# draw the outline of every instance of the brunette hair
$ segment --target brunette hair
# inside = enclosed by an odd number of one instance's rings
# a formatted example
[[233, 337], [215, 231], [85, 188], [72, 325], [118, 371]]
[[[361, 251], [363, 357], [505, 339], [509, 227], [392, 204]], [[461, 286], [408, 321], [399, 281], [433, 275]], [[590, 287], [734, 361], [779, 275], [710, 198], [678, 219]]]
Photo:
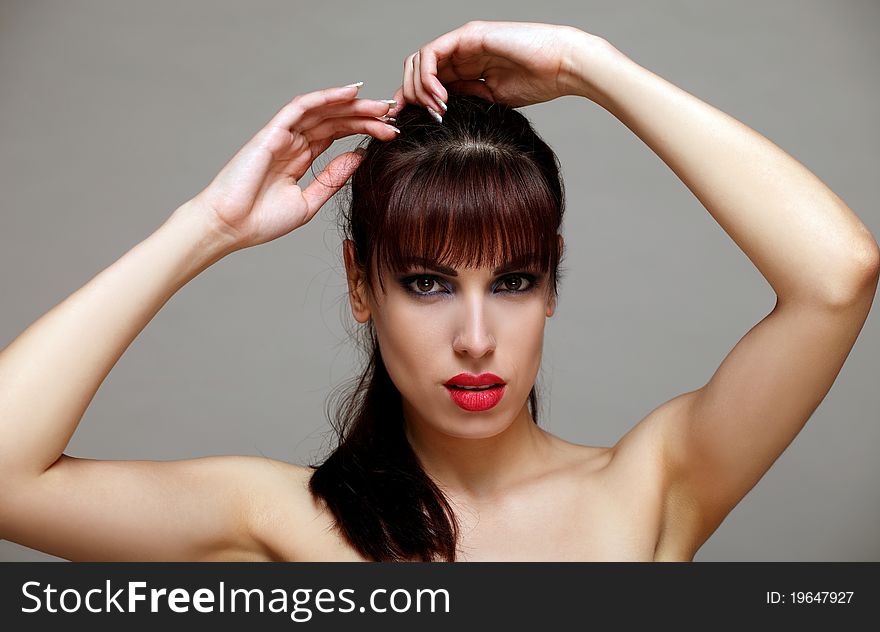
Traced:
[[[548, 276], [548, 290], [557, 298], [562, 255], [557, 238], [564, 211], [564, 190], [555, 153], [536, 133], [526, 117], [513, 108], [470, 95], [450, 93], [442, 124], [434, 121], [423, 106], [408, 103], [397, 116], [398, 138], [384, 142], [368, 136], [362, 161], [349, 181], [350, 202], [342, 206], [340, 228], [344, 238], [354, 241], [356, 262], [371, 293], [377, 292], [370, 277], [374, 271], [384, 292], [381, 270], [400, 271], [413, 260], [455, 267], [493, 267], [511, 261], [533, 266]], [[372, 320], [358, 329], [365, 360], [361, 374], [336, 390], [329, 400], [338, 402], [326, 414], [337, 435], [338, 445], [314, 471], [308, 487], [332, 511], [337, 529], [362, 556], [375, 561], [454, 561], [459, 527], [447, 497], [423, 469], [406, 436], [400, 396], [382, 360]], [[537, 425], [538, 399], [534, 385], [527, 397], [532, 417]]]

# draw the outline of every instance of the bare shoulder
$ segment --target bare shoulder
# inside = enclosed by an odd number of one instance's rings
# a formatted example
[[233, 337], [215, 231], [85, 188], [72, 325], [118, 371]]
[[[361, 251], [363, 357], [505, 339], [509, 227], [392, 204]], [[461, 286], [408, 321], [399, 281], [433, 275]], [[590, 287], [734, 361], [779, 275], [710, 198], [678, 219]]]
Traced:
[[699, 518], [693, 505], [677, 485], [671, 457], [668, 453], [681, 419], [687, 415], [693, 400], [694, 392], [687, 392], [672, 398], [653, 409], [627, 432], [613, 447], [609, 467], [616, 474], [633, 481], [647, 492], [647, 498], [655, 499], [659, 520], [655, 559], [691, 559], [705, 539], [700, 537]]

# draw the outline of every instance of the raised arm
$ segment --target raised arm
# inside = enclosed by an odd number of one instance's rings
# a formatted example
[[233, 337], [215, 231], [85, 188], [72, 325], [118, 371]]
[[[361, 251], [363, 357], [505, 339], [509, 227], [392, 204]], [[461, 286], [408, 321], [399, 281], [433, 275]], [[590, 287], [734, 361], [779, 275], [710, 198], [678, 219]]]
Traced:
[[[794, 439], [830, 389], [857, 338], [870, 309], [878, 281], [878, 246], [871, 233], [844, 201], [799, 162], [756, 131], [632, 61], [609, 44], [586, 35], [571, 62], [581, 95], [598, 103], [626, 125], [672, 169], [758, 269], [778, 295], [775, 308], [740, 340], [704, 386], [670, 401], [649, 415], [664, 449], [669, 474], [667, 511], [660, 545], [691, 556]], [[636, 439], [642, 428], [621, 440], [621, 447]]]
[[324, 90], [295, 97], [237, 153], [204, 191], [177, 209], [159, 229], [31, 325], [0, 352], [0, 537], [61, 557], [78, 560], [153, 560], [258, 559], [269, 555], [253, 529], [262, 487], [268, 489], [275, 471], [288, 478], [295, 498], [298, 477], [306, 467], [293, 472], [279, 463], [255, 457], [208, 457], [179, 461], [101, 461], [70, 457], [63, 452], [94, 395], [121, 355], [167, 301], [192, 278], [229, 253], [278, 238], [305, 224], [348, 178], [360, 158], [351, 152], [336, 157], [310, 185], [301, 190], [296, 184], [313, 162], [336, 138], [366, 132], [388, 140], [396, 133], [376, 117], [387, 113], [388, 103], [357, 98], [354, 86]]
[[183, 205], [156, 231], [27, 328], [0, 353], [0, 466], [5, 482], [38, 476], [51, 467], [62, 454], [90, 402], [111, 369], [136, 337], [177, 290], [223, 256], [227, 240], [221, 233], [208, 231], [208, 225]]
[[237, 504], [244, 496], [233, 485], [232, 464], [212, 458], [169, 462], [133, 461], [95, 461], [62, 454], [97, 389], [132, 341], [176, 291], [228, 251], [228, 239], [218, 232], [213, 232], [184, 204], [160, 228], [31, 325], [0, 352], [0, 537], [70, 560], [197, 559], [243, 541], [243, 522], [235, 523]]
[[823, 306], [851, 303], [867, 292], [877, 272], [878, 250], [876, 241], [854, 212], [812, 172], [761, 134], [732, 117], [642, 67], [603, 40], [585, 34], [584, 44], [577, 49], [572, 62], [578, 81], [578, 94], [598, 103], [630, 129], [670, 167], [760, 271], [781, 301]]

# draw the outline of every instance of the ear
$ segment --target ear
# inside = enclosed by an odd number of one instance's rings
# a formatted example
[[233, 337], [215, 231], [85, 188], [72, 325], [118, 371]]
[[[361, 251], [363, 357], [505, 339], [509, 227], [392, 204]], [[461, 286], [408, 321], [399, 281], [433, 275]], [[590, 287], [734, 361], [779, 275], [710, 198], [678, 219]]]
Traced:
[[550, 296], [550, 300], [547, 301], [547, 318], [552, 317], [556, 312], [556, 296], [551, 293]]
[[549, 296], [546, 314], [547, 317], [551, 317], [554, 315], [557, 305], [556, 299], [555, 295], [551, 291]]
[[[550, 291], [549, 295], [546, 314], [548, 318], [554, 315], [557, 305], [556, 295], [551, 292]], [[565, 243], [561, 234], [557, 234], [558, 242], [558, 250], [560, 257], [560, 261], [562, 258], [563, 248]]]
[[357, 322], [362, 323], [368, 322], [370, 318], [370, 313], [369, 304], [366, 297], [366, 289], [365, 280], [363, 274], [356, 261], [355, 250], [355, 243], [347, 238], [344, 242], [344, 260], [349, 291], [349, 297], [352, 313]]

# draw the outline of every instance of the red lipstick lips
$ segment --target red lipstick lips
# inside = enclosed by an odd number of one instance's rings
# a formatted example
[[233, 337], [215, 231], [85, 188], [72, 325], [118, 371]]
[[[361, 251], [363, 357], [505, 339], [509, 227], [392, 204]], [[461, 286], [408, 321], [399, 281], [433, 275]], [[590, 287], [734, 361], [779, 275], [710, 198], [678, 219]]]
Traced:
[[490, 373], [484, 373], [480, 375], [461, 373], [447, 381], [446, 385], [463, 386], [470, 386], [475, 387], [493, 385], [503, 385], [506, 383], [501, 378], [494, 374]]
[[[505, 389], [505, 381], [490, 372], [479, 375], [462, 373], [449, 380], [445, 385], [453, 401], [462, 409], [475, 412], [487, 410], [495, 406], [502, 399]], [[477, 390], [475, 387], [489, 387]]]

